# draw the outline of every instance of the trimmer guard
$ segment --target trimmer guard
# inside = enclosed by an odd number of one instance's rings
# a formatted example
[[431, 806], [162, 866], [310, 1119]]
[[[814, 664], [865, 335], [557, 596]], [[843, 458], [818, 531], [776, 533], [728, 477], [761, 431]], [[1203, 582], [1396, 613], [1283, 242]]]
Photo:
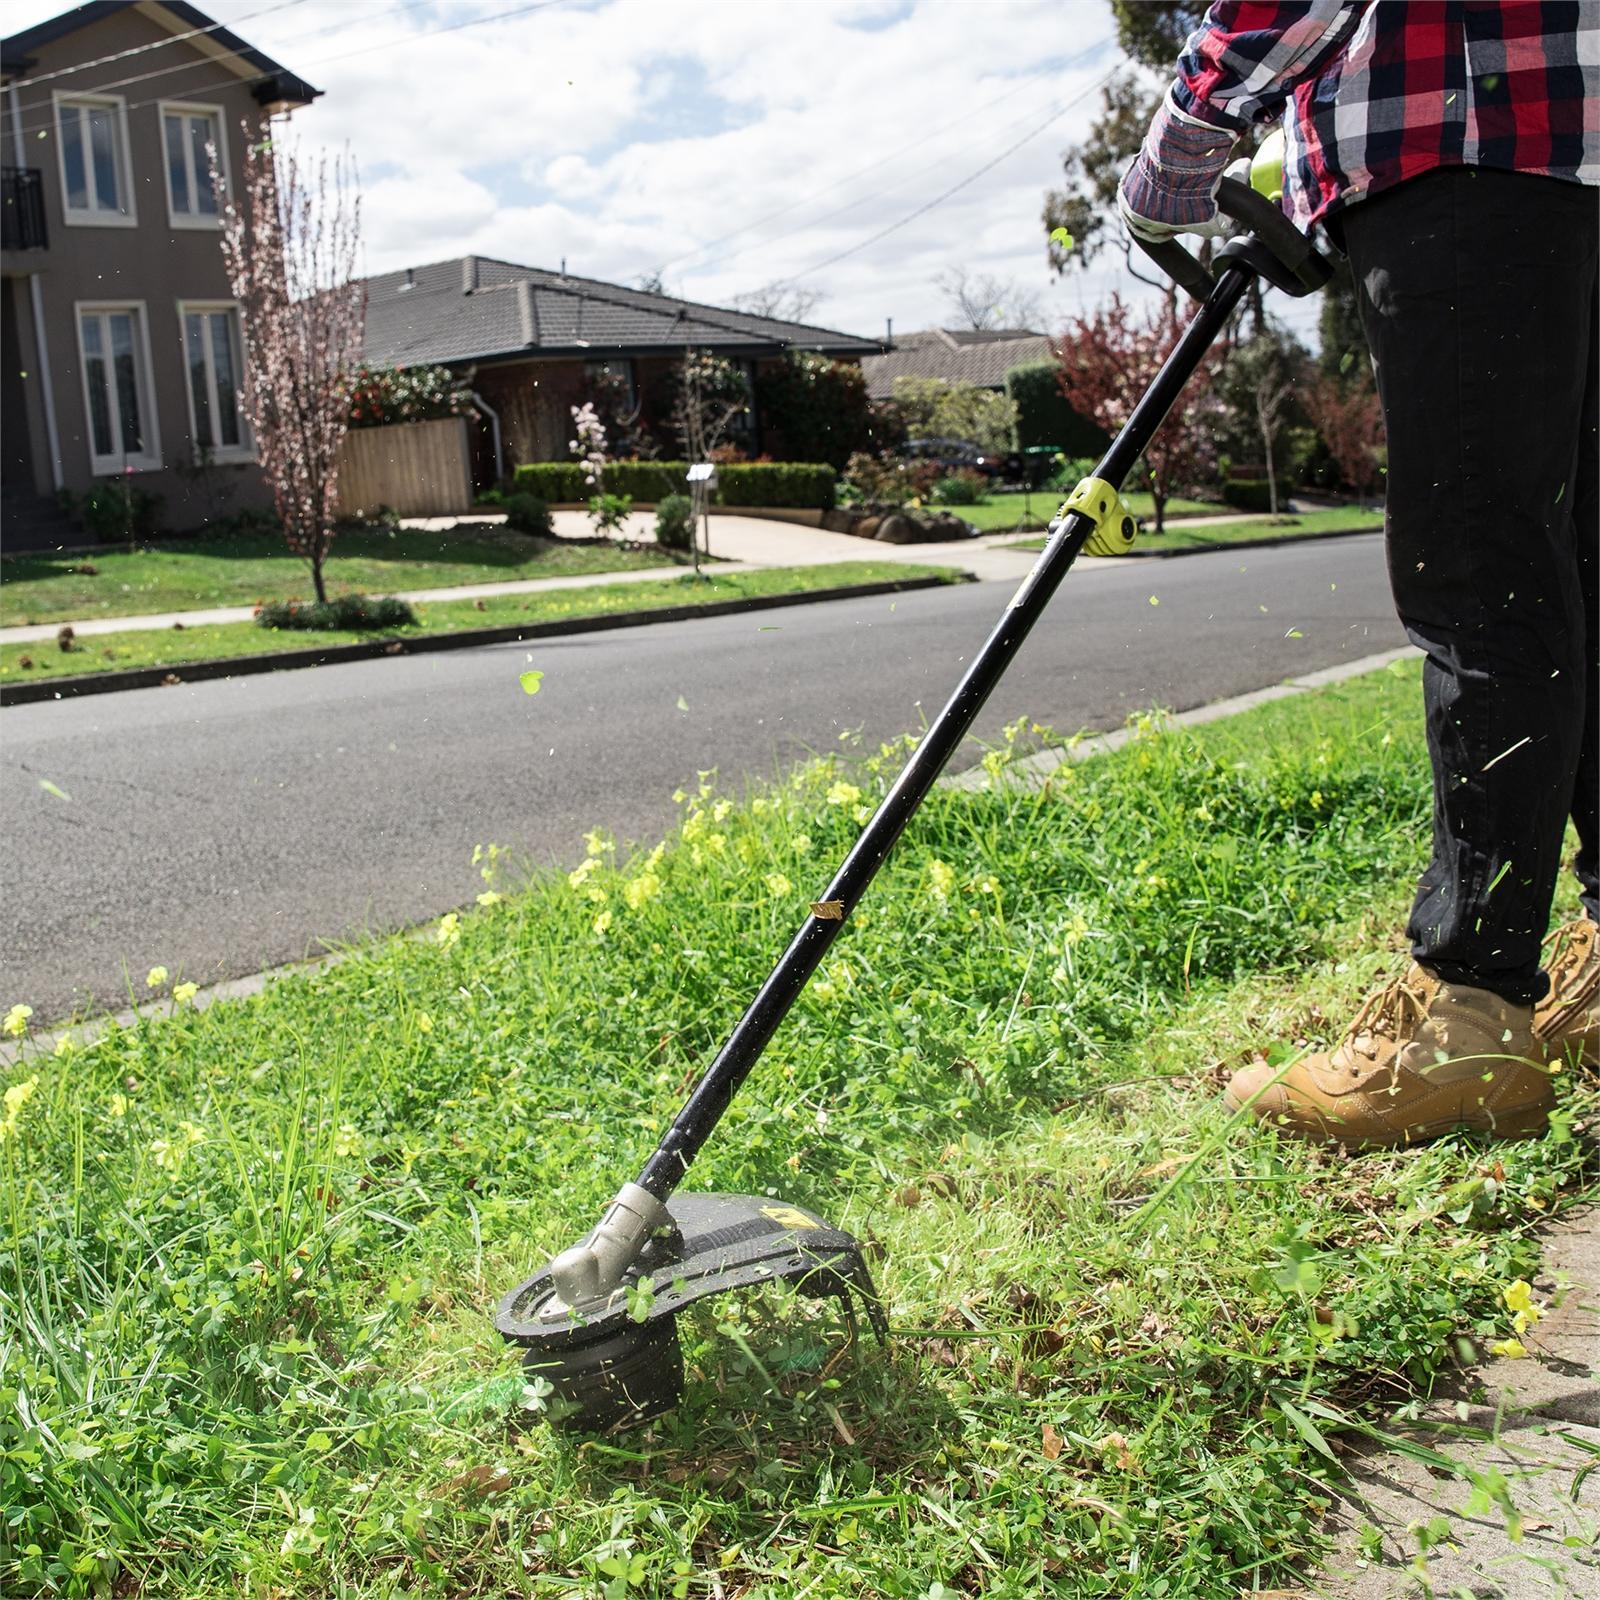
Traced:
[[859, 1295], [874, 1333], [886, 1339], [888, 1325], [858, 1241], [806, 1209], [772, 1198], [706, 1193], [676, 1194], [666, 1205], [674, 1226], [652, 1238], [603, 1310], [543, 1316], [539, 1313], [555, 1296], [548, 1267], [508, 1293], [497, 1308], [495, 1326], [506, 1340], [536, 1350], [561, 1351], [637, 1324], [629, 1305], [630, 1293], [644, 1276], [653, 1280], [645, 1323], [666, 1317], [707, 1296], [766, 1282], [787, 1281], [813, 1297]]

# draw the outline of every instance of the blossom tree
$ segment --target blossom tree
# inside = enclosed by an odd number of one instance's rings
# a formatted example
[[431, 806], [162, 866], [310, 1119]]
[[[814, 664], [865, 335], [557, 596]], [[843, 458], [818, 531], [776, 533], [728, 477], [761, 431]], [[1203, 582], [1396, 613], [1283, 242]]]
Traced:
[[1381, 480], [1385, 436], [1379, 399], [1373, 388], [1360, 383], [1342, 383], [1333, 376], [1321, 376], [1311, 387], [1305, 399], [1305, 410], [1325, 444], [1346, 485], [1364, 498], [1373, 494]]
[[[1077, 317], [1054, 344], [1062, 392], [1074, 409], [1113, 434], [1122, 428], [1182, 334], [1185, 323], [1174, 303], [1164, 301], [1139, 314], [1114, 294], [1109, 303], [1089, 317]], [[1154, 532], [1163, 532], [1165, 505], [1174, 493], [1203, 479], [1215, 466], [1222, 409], [1216, 382], [1221, 355], [1214, 347], [1205, 357], [1142, 456], [1154, 502]]]
[[361, 363], [366, 291], [356, 275], [360, 240], [359, 196], [353, 165], [345, 158], [305, 158], [271, 138], [267, 130], [245, 123], [246, 156], [239, 193], [228, 198], [223, 217], [222, 251], [240, 314], [245, 363], [241, 400], [290, 550], [308, 563], [317, 601], [327, 601], [323, 568], [333, 539], [340, 446], [350, 418], [350, 384]]

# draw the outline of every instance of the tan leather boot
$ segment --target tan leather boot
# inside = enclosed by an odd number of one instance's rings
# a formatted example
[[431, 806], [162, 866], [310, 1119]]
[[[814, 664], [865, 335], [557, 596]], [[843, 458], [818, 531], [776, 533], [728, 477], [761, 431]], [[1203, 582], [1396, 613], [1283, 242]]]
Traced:
[[1227, 1086], [1226, 1101], [1235, 1110], [1246, 1107], [1260, 1120], [1295, 1135], [1362, 1148], [1390, 1147], [1422, 1141], [1461, 1127], [1505, 1138], [1543, 1133], [1554, 1098], [1542, 1048], [1534, 1038], [1532, 1006], [1515, 1006], [1489, 991], [1447, 983], [1415, 964], [1366, 1001], [1337, 1048], [1303, 1058], [1273, 1084], [1277, 1069], [1263, 1064], [1242, 1069]]
[[1550, 1057], [1570, 1067], [1600, 1067], [1600, 926], [1584, 915], [1558, 928], [1545, 940], [1546, 966], [1552, 988], [1535, 1009], [1534, 1026], [1537, 1039]]

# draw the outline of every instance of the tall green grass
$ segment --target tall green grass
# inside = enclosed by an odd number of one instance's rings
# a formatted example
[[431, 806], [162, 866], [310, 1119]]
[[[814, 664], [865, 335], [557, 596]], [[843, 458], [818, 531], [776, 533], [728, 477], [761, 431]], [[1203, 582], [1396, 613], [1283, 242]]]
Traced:
[[[1225, 1125], [1214, 1087], [1228, 1064], [1328, 1035], [1380, 967], [1424, 838], [1427, 810], [1412, 671], [1281, 704], [1194, 735], [1147, 725], [1129, 749], [1036, 784], [934, 794], [720, 1129], [692, 1181], [816, 1205], [869, 1242], [897, 1333], [888, 1350], [855, 1345], [837, 1311], [775, 1292], [716, 1302], [683, 1321], [691, 1391], [681, 1412], [643, 1433], [585, 1442], [556, 1436], [485, 1315], [499, 1293], [572, 1238], [649, 1149], [899, 763], [901, 750], [846, 751], [738, 799], [705, 776], [672, 840], [625, 862], [597, 835], [577, 869], [513, 888], [493, 852], [485, 906], [242, 1001], [145, 1020], [58, 1055], [28, 1050], [3, 1082], [29, 1085], [0, 1149], [0, 1593], [204, 1595], [938, 1596], [1225, 1596], [1286, 1583], [1318, 1546], [1342, 1426], [1376, 1427], [1456, 1360], [1462, 1339], [1507, 1331], [1501, 1288], [1536, 1259], [1530, 1232], [1576, 1186], [1594, 1090], [1570, 1087], [1550, 1137], [1484, 1152], [1467, 1140], [1356, 1162]], [[1038, 736], [1021, 728], [988, 759], [997, 773]]]

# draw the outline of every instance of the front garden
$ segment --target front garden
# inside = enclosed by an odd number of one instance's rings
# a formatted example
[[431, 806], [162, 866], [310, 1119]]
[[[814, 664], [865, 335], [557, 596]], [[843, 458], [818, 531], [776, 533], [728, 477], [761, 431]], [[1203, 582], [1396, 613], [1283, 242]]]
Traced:
[[[0, 1070], [0, 1506], [0, 1593], [369, 1600], [490, 1594], [710, 1600], [1193, 1597], [1296, 1591], [1321, 1549], [1348, 1447], [1403, 1429], [1406, 1409], [1473, 1347], [1511, 1331], [1507, 1292], [1537, 1261], [1536, 1230], [1581, 1192], [1599, 1103], [1594, 1083], [1565, 1083], [1549, 1136], [1485, 1149], [1469, 1139], [1350, 1161], [1227, 1122], [1216, 1085], [1240, 1061], [1279, 1060], [1334, 1032], [1373, 976], [1401, 958], [1391, 939], [1426, 841], [1428, 804], [1415, 668], [1407, 666], [1189, 733], [1144, 718], [1130, 747], [1035, 785], [934, 793], [693, 1173], [693, 1186], [774, 1193], [821, 1210], [866, 1238], [895, 1332], [887, 1348], [851, 1343], [837, 1313], [767, 1291], [713, 1302], [683, 1323], [690, 1391], [678, 1414], [621, 1438], [567, 1439], [542, 1425], [543, 1398], [488, 1322], [496, 1296], [583, 1228], [653, 1143], [905, 753], [845, 748], [744, 795], [688, 779], [681, 827], [654, 848], [575, 838], [575, 868], [514, 880], [497, 850], [462, 865], [464, 907], [417, 937], [375, 941], [339, 964], [200, 1011], [181, 972], [148, 974], [146, 1017], [96, 1038], [29, 1039], [22, 995], [3, 996], [21, 1054]], [[1038, 735], [1021, 725], [985, 759], [996, 773]], [[1507, 1516], [1518, 1485], [1484, 1479], [1486, 1515]], [[1451, 1477], [1450, 1438], [1408, 1444]]]

